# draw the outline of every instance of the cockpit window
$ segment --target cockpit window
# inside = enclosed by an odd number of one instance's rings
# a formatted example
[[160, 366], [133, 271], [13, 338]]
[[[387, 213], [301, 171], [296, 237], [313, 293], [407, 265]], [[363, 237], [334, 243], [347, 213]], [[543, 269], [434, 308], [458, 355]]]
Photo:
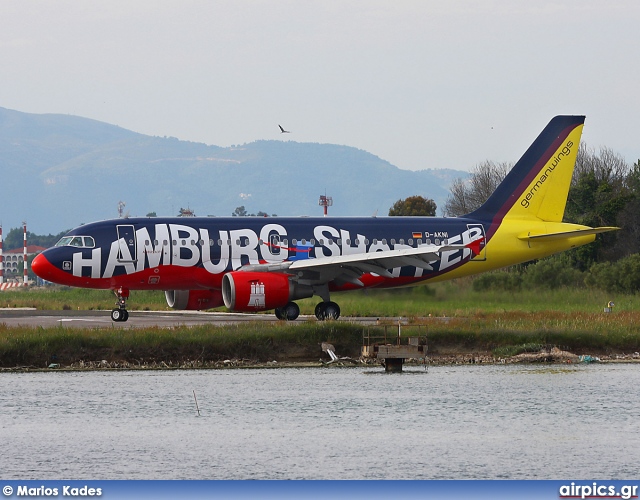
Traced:
[[93, 238], [88, 236], [64, 236], [54, 245], [58, 247], [63, 246], [70, 246], [80, 248], [95, 248], [95, 242]]
[[73, 238], [74, 237], [66, 236], [64, 237], [63, 237], [57, 242], [55, 246], [67, 246]]

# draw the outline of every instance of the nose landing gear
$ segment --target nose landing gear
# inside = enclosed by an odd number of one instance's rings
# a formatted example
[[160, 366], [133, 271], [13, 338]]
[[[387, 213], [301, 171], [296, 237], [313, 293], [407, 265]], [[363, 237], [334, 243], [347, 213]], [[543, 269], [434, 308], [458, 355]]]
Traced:
[[113, 290], [115, 295], [117, 299], [116, 304], [117, 308], [114, 308], [111, 312], [111, 319], [115, 322], [125, 322], [128, 320], [129, 314], [126, 308], [126, 301], [129, 296], [129, 289], [121, 287], [120, 288]]

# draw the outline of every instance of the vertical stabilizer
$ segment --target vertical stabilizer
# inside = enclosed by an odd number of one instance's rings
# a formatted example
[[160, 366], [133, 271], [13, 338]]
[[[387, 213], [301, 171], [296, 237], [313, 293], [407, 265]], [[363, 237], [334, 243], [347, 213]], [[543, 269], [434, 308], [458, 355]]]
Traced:
[[585, 117], [581, 116], [556, 116], [549, 123], [512, 169], [488, 200], [468, 217], [492, 221], [492, 225], [499, 224], [504, 217], [517, 218], [534, 218], [549, 222], [561, 222], [563, 217]]

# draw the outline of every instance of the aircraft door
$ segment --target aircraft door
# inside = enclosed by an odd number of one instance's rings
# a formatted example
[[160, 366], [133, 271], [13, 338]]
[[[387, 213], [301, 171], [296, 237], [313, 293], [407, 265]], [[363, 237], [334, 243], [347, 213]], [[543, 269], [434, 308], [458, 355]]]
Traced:
[[468, 231], [469, 237], [467, 243], [473, 242], [480, 239], [479, 253], [475, 256], [471, 256], [470, 261], [486, 261], [486, 243], [484, 227], [482, 224], [467, 224]]
[[117, 258], [119, 262], [135, 262], [137, 254], [136, 251], [136, 239], [135, 230], [133, 225], [119, 225], [116, 227], [118, 238], [118, 254]]

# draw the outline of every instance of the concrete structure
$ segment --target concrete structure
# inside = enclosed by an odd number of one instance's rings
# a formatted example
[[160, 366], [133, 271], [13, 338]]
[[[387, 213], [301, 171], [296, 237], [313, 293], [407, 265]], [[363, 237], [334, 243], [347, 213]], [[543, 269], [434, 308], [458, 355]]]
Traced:
[[[371, 336], [370, 331], [363, 333], [363, 344], [360, 355], [364, 358], [375, 358], [383, 360], [386, 372], [402, 372], [403, 366], [405, 359], [422, 359], [426, 362], [428, 348], [427, 346], [426, 325], [404, 325], [399, 322], [395, 325], [380, 325], [384, 330], [383, 336]], [[411, 329], [417, 332], [419, 336], [402, 337], [402, 328]], [[397, 335], [390, 334], [397, 326]], [[424, 336], [419, 335], [421, 328], [424, 328]]]
[[34, 245], [29, 245], [25, 247], [6, 251], [3, 253], [4, 279], [5, 282], [18, 280], [20, 278], [19, 273], [19, 266], [21, 262], [24, 262], [25, 256], [28, 258], [45, 250], [45, 247]]

